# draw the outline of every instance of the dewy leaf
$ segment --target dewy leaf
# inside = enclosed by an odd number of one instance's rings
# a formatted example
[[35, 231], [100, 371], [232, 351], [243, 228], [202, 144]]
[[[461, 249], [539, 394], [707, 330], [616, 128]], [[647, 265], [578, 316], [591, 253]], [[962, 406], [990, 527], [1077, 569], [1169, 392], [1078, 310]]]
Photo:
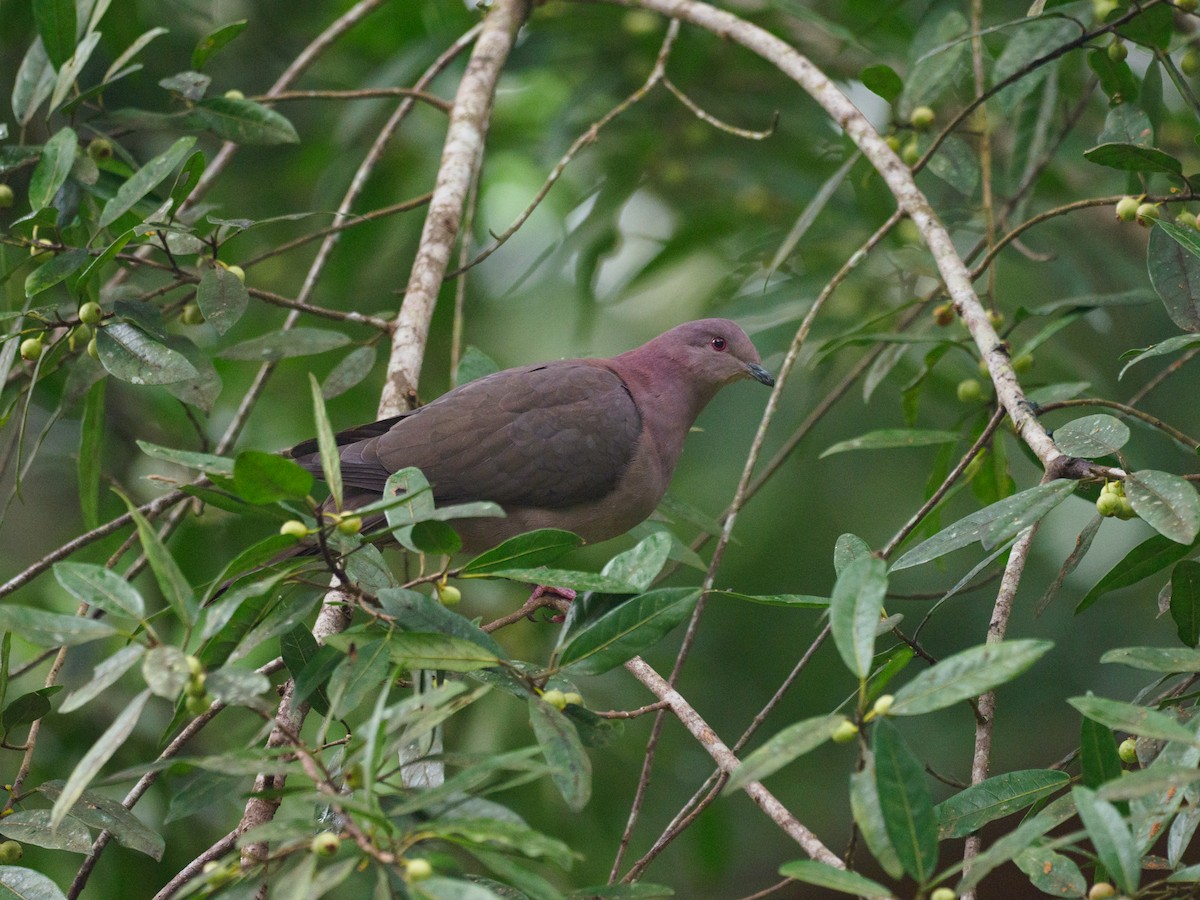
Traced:
[[908, 747], [894, 725], [885, 718], [874, 723], [873, 748], [875, 759], [877, 792], [888, 836], [905, 871], [922, 885], [928, 882], [936, 868], [938, 853], [938, 824], [923, 766]]
[[1129, 428], [1119, 420], [1112, 416], [1100, 414], [1073, 420], [1055, 429], [1053, 433], [1053, 439], [1061, 451], [1069, 455], [1093, 459], [1115, 453], [1127, 443], [1130, 437]]
[[401, 664], [412, 670], [423, 669], [468, 672], [497, 665], [500, 659], [477, 643], [441, 634], [409, 632], [391, 634], [388, 638], [388, 650], [394, 662]]
[[114, 376], [135, 385], [153, 385], [168, 384], [197, 378], [199, 374], [195, 367], [180, 353], [151, 338], [146, 332], [132, 323], [116, 321], [99, 328], [96, 333], [97, 348], [101, 363]]
[[145, 614], [144, 602], [141, 596], [129, 582], [112, 570], [98, 565], [66, 561], [60, 561], [53, 566], [54, 575], [59, 584], [79, 601], [115, 614], [124, 615], [141, 620]]
[[956, 442], [961, 436], [955, 432], [921, 429], [885, 429], [868, 433], [861, 436], [834, 444], [820, 454], [820, 458], [851, 450], [873, 450], [924, 446]]
[[779, 868], [780, 875], [805, 883], [847, 894], [876, 898], [889, 898], [893, 896], [887, 888], [855, 872], [838, 868], [816, 860], [803, 859], [786, 863]]
[[[0, 887], [15, 900], [66, 900], [66, 896], [50, 878], [34, 870], [18, 866], [5, 865], [0, 867]], [[88, 852], [91, 844], [90, 836], [85, 828], [80, 826], [83, 832], [83, 852]], [[23, 838], [27, 843], [29, 838]]]
[[886, 564], [875, 556], [865, 556], [851, 561], [837, 578], [830, 598], [830, 623], [835, 644], [847, 668], [860, 679], [866, 678], [871, 670], [875, 640], [887, 587]]
[[44, 146], [38, 163], [31, 177], [28, 192], [29, 202], [34, 212], [47, 207], [53, 202], [55, 196], [66, 180], [74, 163], [78, 147], [78, 139], [76, 133], [69, 127], [64, 127], [49, 139]]
[[463, 354], [455, 374], [455, 384], [459, 386], [497, 372], [499, 368], [497, 363], [477, 347], [469, 345]]
[[619, 580], [643, 591], [647, 590], [668, 559], [672, 545], [672, 539], [669, 533], [660, 531], [649, 535], [632, 548], [613, 557], [603, 568], [601, 574]]
[[223, 97], [212, 97], [202, 101], [190, 110], [186, 118], [189, 125], [207, 130], [224, 140], [241, 144], [262, 145], [275, 145], [299, 142], [299, 136], [287, 118], [270, 108], [249, 100]]
[[[70, 809], [69, 816], [91, 827], [109, 831], [123, 845], [160, 861], [166, 845], [161, 835], [146, 826], [128, 809], [115, 800], [91, 791], [84, 791], [81, 797]], [[36, 790], [51, 800], [58, 798], [65, 786], [61, 779], [42, 783]]]
[[313, 488], [314, 478], [311, 473], [290, 459], [256, 450], [245, 450], [238, 454], [234, 462], [233, 475], [233, 486], [238, 495], [251, 504], [260, 505], [287, 499], [303, 500]]
[[531, 724], [550, 770], [553, 781], [571, 810], [578, 813], [590, 799], [592, 784], [592, 773], [590, 759], [584, 749], [574, 725], [562, 713], [539, 698], [529, 698], [529, 708]]
[[1094, 791], [1078, 785], [1071, 792], [1081, 818], [1101, 862], [1121, 890], [1131, 895], [1137, 892], [1141, 866], [1141, 858], [1135, 847], [1132, 835], [1121, 815], [1112, 804], [1096, 796]]
[[185, 467], [200, 470], [206, 474], [227, 477], [232, 477], [234, 469], [234, 460], [224, 457], [206, 453], [180, 450], [160, 446], [146, 441], [138, 440], [137, 445], [147, 456]]
[[898, 716], [922, 714], [977, 696], [1017, 677], [1053, 647], [1050, 641], [1025, 639], [978, 645], [946, 658], [924, 671], [897, 691], [889, 714]]
[[142, 673], [149, 689], [154, 694], [169, 700], [176, 700], [191, 678], [190, 668], [185, 654], [177, 648], [169, 645], [160, 645], [150, 649], [146, 654], [142, 666]]
[[95, 666], [92, 677], [78, 688], [66, 696], [59, 708], [59, 712], [63, 714], [71, 712], [85, 705], [113, 684], [140, 660], [147, 650], [142, 644], [129, 644], [106, 658]]
[[1125, 493], [1137, 514], [1162, 535], [1181, 544], [1189, 545], [1195, 540], [1200, 529], [1200, 496], [1189, 482], [1174, 474], [1152, 470], [1141, 470], [1129, 474], [1125, 480]]
[[869, 543], [856, 535], [847, 533], [839, 536], [835, 543], [834, 556], [835, 572], [839, 577], [849, 564], [859, 558], [872, 555]]
[[1043, 800], [1069, 784], [1071, 779], [1067, 773], [1053, 770], [1024, 770], [1004, 773], [966, 788], [939, 804], [936, 809], [939, 825], [939, 840], [964, 837], [975, 832], [988, 823], [1011, 814]]
[[1200, 642], [1200, 562], [1186, 560], [1178, 563], [1172, 572], [1171, 583], [1170, 614], [1175, 623], [1180, 641], [1188, 647], [1195, 648]]
[[743, 759], [741, 765], [732, 773], [723, 791], [727, 795], [737, 791], [750, 782], [762, 780], [799, 757], [829, 740], [837, 729], [848, 720], [842, 714], [831, 714], [806, 719], [785, 728]]
[[1075, 611], [1079, 613], [1086, 609], [1107, 592], [1129, 586], [1172, 565], [1192, 552], [1193, 547], [1180, 544], [1160, 535], [1154, 535], [1133, 549], [1097, 583], [1078, 604]]
[[654, 644], [691, 614], [700, 595], [699, 591], [691, 588], [660, 588], [619, 604], [606, 613], [584, 624], [562, 651], [559, 662], [562, 667], [586, 674], [601, 674], [621, 664]]
[[324, 477], [337, 510], [341, 510], [343, 493], [340, 457], [335, 437], [327, 415], [320, 386], [315, 375], [310, 372], [309, 376], [319, 456]]
[[318, 328], [298, 327], [285, 331], [276, 331], [241, 342], [225, 349], [218, 354], [222, 358], [236, 360], [261, 361], [274, 361], [279, 359], [323, 353], [350, 343], [350, 338], [341, 333]]
[[1068, 698], [1067, 702], [1084, 715], [1115, 730], [1122, 730], [1140, 736], [1192, 744], [1195, 740], [1193, 733], [1169, 715], [1146, 707], [1089, 695], [1085, 696]]
[[131, 209], [134, 205], [162, 182], [185, 158], [195, 143], [196, 138], [190, 136], [180, 138], [167, 150], [150, 160], [121, 186], [105, 206], [98, 223], [101, 228], [107, 227]]
[[987, 540], [991, 548], [1003, 542], [1002, 536], [1027, 527], [1048, 512], [1074, 491], [1077, 482], [1067, 479], [1059, 479], [1049, 483], [1036, 486], [1001, 500], [952, 524], [907, 552], [891, 566], [894, 571], [925, 563], [979, 540]]
[[206, 268], [201, 276], [196, 293], [196, 300], [204, 319], [210, 323], [218, 333], [224, 335], [241, 317], [249, 304], [249, 295], [242, 281], [223, 266], [215, 265]]
[[1159, 221], [1151, 231], [1147, 254], [1147, 266], [1151, 282], [1172, 321], [1182, 330], [1188, 332], [1200, 332], [1200, 239], [1200, 234], [1193, 228], [1185, 229], [1173, 223]]
[[150, 690], [145, 690], [132, 699], [119, 713], [108, 728], [84, 755], [69, 776], [52, 808], [50, 822], [52, 830], [61, 824], [68, 812], [103, 767], [131, 734], [150, 696]]
[[33, 0], [32, 4], [34, 20], [47, 56], [57, 69], [73, 54], [77, 32], [75, 0]]

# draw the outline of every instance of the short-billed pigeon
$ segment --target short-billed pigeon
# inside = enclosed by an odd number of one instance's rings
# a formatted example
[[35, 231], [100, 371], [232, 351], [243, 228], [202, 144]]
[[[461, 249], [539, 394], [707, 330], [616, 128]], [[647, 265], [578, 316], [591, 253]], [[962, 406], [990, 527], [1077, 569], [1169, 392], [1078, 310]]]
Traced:
[[[432, 486], [435, 502], [441, 505], [490, 499], [503, 507], [508, 517], [464, 519], [454, 521], [468, 551], [479, 552], [521, 532], [549, 527], [573, 531], [591, 543], [617, 536], [650, 516], [664, 495], [688, 432], [702, 409], [722, 387], [746, 377], [774, 385], [750, 339], [738, 325], [725, 319], [704, 319], [679, 325], [639, 347], [612, 358], [561, 360], [509, 369], [466, 383], [424, 406], [392, 418], [346, 430], [337, 435], [347, 506], [360, 505], [380, 496], [389, 475], [410, 465], [420, 468]], [[306, 441], [287, 452], [302, 466], [320, 476], [321, 466], [315, 441]]]

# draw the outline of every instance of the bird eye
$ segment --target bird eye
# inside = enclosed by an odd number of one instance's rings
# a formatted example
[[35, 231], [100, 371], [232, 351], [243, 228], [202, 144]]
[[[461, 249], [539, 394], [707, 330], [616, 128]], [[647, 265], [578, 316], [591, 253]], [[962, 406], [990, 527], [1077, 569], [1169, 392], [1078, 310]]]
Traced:
[[710, 344], [716, 351], [721, 352], [725, 351], [727, 347], [727, 340], [721, 337], [713, 337], [710, 342]]

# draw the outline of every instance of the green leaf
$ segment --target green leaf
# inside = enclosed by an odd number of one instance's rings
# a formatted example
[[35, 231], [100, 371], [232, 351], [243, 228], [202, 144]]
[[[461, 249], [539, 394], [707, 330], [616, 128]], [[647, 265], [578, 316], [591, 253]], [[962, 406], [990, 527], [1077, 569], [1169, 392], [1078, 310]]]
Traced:
[[359, 647], [356, 654], [343, 658], [330, 676], [326, 688], [335, 717], [344, 717], [352, 712], [368, 697], [377, 693], [380, 685], [387, 677], [390, 662], [385, 641], [380, 640]]
[[81, 267], [89, 258], [87, 249], [75, 248], [57, 255], [30, 273], [25, 280], [24, 287], [26, 297], [31, 298], [66, 279]]
[[815, 860], [796, 860], [782, 865], [779, 870], [782, 876], [809, 884], [843, 893], [874, 898], [889, 898], [894, 895], [885, 887], [859, 874]]
[[419, 551], [426, 554], [452, 556], [462, 548], [462, 540], [452, 526], [436, 519], [414, 524], [409, 533], [409, 538], [413, 546]]
[[1083, 785], [1095, 789], [1112, 779], [1121, 777], [1123, 768], [1118, 753], [1117, 744], [1112, 730], [1099, 722], [1085, 716], [1081, 722], [1080, 754]]
[[15, 729], [32, 723], [43, 717], [51, 711], [50, 697], [62, 690], [61, 684], [39, 689], [19, 696], [7, 704], [0, 715], [0, 727], [6, 735]]
[[1115, 730], [1122, 730], [1140, 736], [1192, 744], [1195, 740], [1190, 730], [1165, 713], [1146, 707], [1089, 695], [1070, 698], [1066, 701], [1084, 715]]
[[223, 359], [257, 361], [273, 361], [286, 358], [318, 354], [350, 344], [350, 338], [341, 333], [318, 328], [298, 327], [284, 331], [276, 331], [232, 345], [218, 354]]
[[920, 429], [885, 429], [867, 433], [856, 438], [836, 443], [822, 452], [818, 458], [824, 458], [831, 455], [852, 450], [870, 450], [925, 446], [957, 442], [961, 436], [956, 432]]
[[322, 397], [326, 400], [339, 396], [360, 383], [369, 375], [377, 360], [377, 349], [369, 345], [355, 348], [334, 367], [322, 383]]
[[298, 623], [280, 637], [280, 655], [295, 683], [294, 704], [308, 702], [319, 715], [327, 715], [329, 711], [329, 698], [323, 686], [333, 669], [345, 657], [331, 646], [332, 655], [329, 662], [322, 666], [319, 678], [315, 672], [306, 679], [302, 689], [302, 676], [318, 657], [322, 649], [304, 623]]
[[77, 32], [75, 0], [33, 0], [32, 6], [35, 25], [46, 53], [55, 68], [59, 67], [73, 54]]
[[111, 724], [79, 761], [64, 784], [61, 793], [53, 805], [50, 820], [51, 829], [57, 828], [64, 820], [70, 810], [109, 759], [120, 749], [135, 727], [150, 696], [150, 691], [146, 689], [131, 699], [117, 715]]
[[[387, 636], [388, 651], [393, 661], [411, 670], [442, 670], [458, 672], [468, 672], [497, 665], [501, 661], [497, 655], [485, 650], [477, 643], [438, 633], [396, 632]], [[342, 634], [330, 637], [326, 642], [343, 650], [348, 650], [352, 642], [336, 639], [346, 637]]]
[[[80, 822], [69, 818], [56, 829], [50, 829], [50, 809], [21, 809], [6, 817], [4, 834], [6, 838], [49, 849], [85, 854], [91, 851], [92, 838], [87, 828]], [[16, 866], [0, 865], [0, 886], [8, 890], [0, 890], [0, 896], [7, 900], [65, 900], [65, 896], [48, 878], [33, 870]]]
[[147, 456], [188, 468], [200, 470], [206, 474], [232, 478], [234, 471], [234, 460], [206, 453], [180, 450], [164, 447], [139, 439], [136, 444]]
[[[68, 812], [68, 816], [92, 828], [109, 831], [121, 845], [151, 857], [160, 862], [166, 845], [161, 835], [144, 825], [131, 811], [115, 800], [92, 791], [85, 790]], [[52, 800], [56, 800], [65, 788], [64, 781], [54, 780], [39, 785], [37, 791]]]
[[[457, 817], [421, 822], [421, 830], [447, 841], [469, 848], [473, 844], [480, 844], [531, 859], [549, 861], [565, 870], [573, 864], [576, 855], [566, 843], [536, 831], [513, 819], [500, 819]], [[454, 896], [439, 893], [435, 896], [439, 898]], [[477, 900], [473, 897], [464, 896], [460, 900]]]
[[455, 384], [459, 386], [495, 373], [500, 370], [498, 364], [478, 348], [469, 345], [464, 352], [455, 373]]
[[550, 770], [552, 779], [570, 810], [578, 813], [587, 804], [591, 794], [591, 763], [574, 726], [562, 713], [539, 698], [531, 697], [528, 702], [531, 725]]
[[1125, 493], [1137, 514], [1162, 535], [1181, 544], [1191, 545], [1200, 530], [1200, 496], [1189, 482], [1174, 474], [1152, 470], [1141, 470], [1129, 474], [1125, 480]]
[[1095, 792], [1085, 787], [1077, 786], [1071, 792], [1080, 816], [1101, 862], [1121, 890], [1129, 894], [1137, 893], [1141, 867], [1141, 860], [1128, 827], [1115, 807], [1110, 803], [1096, 796]]
[[[1119, 27], [1117, 31], [1121, 36], [1131, 41], [1153, 49], [1166, 50], [1174, 33], [1174, 21], [1171, 7], [1151, 7]], [[1126, 98], [1132, 100], [1132, 95]]]
[[1182, 643], [1189, 647], [1195, 648], [1200, 642], [1200, 562], [1185, 560], [1178, 563], [1172, 571], [1171, 584], [1170, 613], [1176, 625], [1178, 637]]
[[95, 334], [101, 364], [114, 376], [135, 385], [159, 385], [183, 381], [200, 377], [197, 369], [180, 353], [155, 340], [139, 327], [131, 323], [116, 321], [99, 328]]
[[966, 788], [936, 806], [939, 827], [939, 840], [960, 838], [974, 833], [987, 824], [1044, 800], [1070, 783], [1070, 776], [1064, 772], [1034, 769], [1003, 773]]
[[899, 95], [903, 88], [903, 82], [899, 75], [889, 66], [882, 63], [864, 68], [860, 75], [860, 79], [865, 87], [889, 103], [893, 102]]
[[891, 566], [891, 570], [895, 571], [925, 563], [979, 540], [987, 550], [1002, 544], [1004, 536], [1018, 533], [1042, 517], [1074, 491], [1077, 482], [1066, 479], [1057, 480], [1031, 488], [1001, 500], [952, 524], [907, 552]]
[[910, 44], [910, 65], [905, 84], [897, 105], [900, 117], [906, 119], [916, 106], [931, 103], [952, 87], [956, 80], [955, 76], [966, 56], [968, 45], [964, 40], [969, 28], [966, 18], [955, 9], [945, 9], [935, 16], [928, 16]]
[[840, 535], [835, 543], [834, 556], [835, 575], [841, 576], [847, 566], [857, 558], [870, 556], [872, 552], [869, 544], [857, 535], [847, 533]]
[[1004, 109], [1010, 113], [1045, 81], [1049, 66], [1030, 66], [1038, 59], [1072, 41], [1078, 35], [1078, 30], [1071, 21], [1048, 17], [1043, 19], [1034, 18], [1026, 20], [1012, 31], [1011, 36], [994, 64], [991, 75], [992, 85], [998, 84], [1021, 71], [1025, 75], [999, 92], [998, 99]]
[[324, 401], [319, 383], [315, 375], [310, 372], [309, 377], [311, 394], [314, 411], [314, 421], [320, 461], [324, 478], [328, 486], [336, 509], [341, 511], [343, 500], [343, 491], [340, 456], [335, 437], [326, 412]]
[[204, 268], [196, 293], [196, 300], [204, 319], [210, 323], [218, 333], [224, 335], [241, 317], [249, 304], [249, 295], [242, 281], [223, 266], [216, 265]]
[[1091, 162], [1103, 166], [1123, 171], [1146, 173], [1161, 173], [1182, 176], [1182, 165], [1179, 160], [1160, 150], [1135, 144], [1121, 143], [1105, 143], [1084, 151], [1083, 156]]
[[[265, 711], [269, 708], [263, 696], [270, 690], [270, 682], [265, 675], [258, 672], [228, 667], [224, 667], [208, 673], [205, 685], [215, 699], [229, 706], [245, 706]], [[328, 648], [330, 657], [341, 658], [334, 649]]]
[[928, 883], [936, 868], [938, 852], [938, 822], [921, 762], [912, 753], [893, 724], [885, 718], [874, 723], [873, 750], [875, 756], [877, 792], [888, 836], [905, 871], [922, 885]]
[[[98, 43], [101, 36], [99, 32], [93, 31], [84, 35], [69, 57], [59, 69], [51, 96], [50, 103], [51, 110], [58, 110], [67, 96], [76, 86], [81, 72], [88, 62]], [[91, 161], [80, 158], [79, 162], [86, 166], [90, 165]], [[89, 179], [80, 178], [81, 182]]]
[[224, 140], [246, 145], [274, 145], [299, 143], [299, 137], [294, 127], [284, 116], [272, 109], [250, 100], [221, 97], [212, 97], [201, 101], [188, 112], [186, 119], [189, 126], [207, 130]]
[[830, 598], [830, 623], [835, 644], [847, 668], [860, 679], [865, 679], [871, 671], [876, 633], [879, 626], [887, 585], [886, 564], [875, 556], [863, 556], [849, 563], [837, 579]]
[[1128, 647], [1109, 650], [1101, 656], [1100, 662], [1122, 664], [1135, 669], [1165, 673], [1190, 672], [1200, 672], [1200, 650], [1189, 648]]
[[136, 526], [145, 554], [166, 601], [184, 625], [189, 626], [195, 623], [197, 614], [197, 605], [195, 596], [190, 585], [158, 534], [128, 498], [122, 495]]
[[1055, 800], [1037, 814], [1028, 818], [1014, 829], [998, 839], [976, 858], [955, 889], [960, 895], [969, 891], [998, 866], [1005, 864], [1044, 835], [1048, 831], [1075, 814], [1074, 803], [1069, 795]]
[[652, 646], [691, 614], [700, 596], [699, 591], [691, 588], [660, 588], [620, 603], [604, 614], [582, 625], [563, 649], [559, 661], [561, 666], [585, 674], [601, 674], [623, 663]]
[[59, 614], [29, 607], [5, 604], [0, 606], [0, 631], [11, 632], [38, 646], [48, 647], [71, 646], [111, 636], [117, 633], [114, 627], [103, 621], [77, 616]]
[[850, 775], [850, 802], [853, 819], [863, 836], [869, 850], [886, 873], [896, 880], [902, 876], [903, 868], [887, 833], [877, 789], [874, 754], [868, 750], [864, 753], [863, 766], [861, 770]]
[[1025, 849], [1014, 857], [1014, 863], [1029, 877], [1032, 884], [1043, 893], [1057, 897], [1083, 897], [1087, 889], [1087, 882], [1077, 865], [1069, 858], [1046, 847], [1034, 846]]
[[129, 644], [105, 659], [95, 666], [92, 677], [78, 688], [67, 695], [60, 706], [59, 712], [65, 714], [81, 708], [113, 684], [130, 669], [140, 661], [147, 649], [141, 644]]
[[475, 643], [498, 658], [506, 658], [507, 654], [495, 639], [472, 622], [429, 596], [409, 589], [399, 588], [386, 588], [378, 591], [377, 597], [384, 612], [393, 618], [396, 628], [414, 632], [438, 632]]
[[101, 466], [106, 427], [105, 418], [105, 401], [107, 380], [102, 378], [90, 388], [85, 396], [81, 421], [79, 453], [77, 464], [77, 474], [81, 513], [85, 528], [92, 529], [99, 525], [99, 517]]
[[974, 194], [980, 180], [980, 172], [975, 153], [971, 146], [965, 141], [952, 134], [942, 144], [938, 151], [930, 160], [928, 170], [967, 198]]
[[199, 41], [193, 51], [191, 62], [192, 68], [198, 71], [203, 68], [208, 59], [238, 36], [247, 27], [247, 20], [243, 19], [220, 26], [208, 34]]
[[532, 568], [511, 568], [497, 569], [484, 573], [461, 573], [462, 577], [475, 577], [498, 578], [538, 585], [549, 585], [581, 591], [589, 590], [609, 594], [638, 594], [638, 588], [617, 579], [593, 573], [539, 566]]
[[115, 614], [128, 616], [139, 620], [145, 617], [144, 599], [129, 582], [112, 570], [99, 565], [61, 561], [53, 565], [54, 575], [59, 584], [79, 601]]
[[633, 586], [639, 590], [644, 591], [648, 589], [667, 561], [671, 552], [672, 540], [670, 533], [660, 531], [652, 534], [641, 540], [634, 547], [611, 558], [602, 570], [601, 574]]
[[170, 700], [176, 700], [192, 678], [187, 656], [177, 647], [166, 645], [159, 645], [150, 649], [145, 655], [142, 665], [142, 674], [150, 691], [157, 696]]
[[476, 576], [513, 568], [529, 568], [547, 565], [579, 546], [582, 540], [573, 533], [557, 529], [542, 529], [520, 535], [505, 541], [496, 547], [476, 557], [464, 566], [461, 571], [462, 576]]
[[99, 227], [104, 228], [112, 224], [161, 183], [186, 157], [197, 140], [191, 136], [180, 138], [167, 150], [150, 160], [123, 184], [105, 206], [98, 223]]
[[1152, 124], [1148, 115], [1136, 105], [1127, 102], [1111, 108], [1106, 116], [1104, 128], [1099, 137], [1100, 144], [1110, 142], [1136, 144], [1142, 146], [1152, 146], [1154, 137]]
[[308, 496], [313, 487], [314, 479], [312, 474], [292, 460], [276, 455], [253, 450], [244, 450], [234, 459], [233, 484], [235, 490], [248, 503], [262, 505], [288, 499], [301, 500]]
[[1054, 440], [1059, 449], [1069, 455], [1092, 459], [1113, 454], [1122, 448], [1130, 438], [1129, 427], [1114, 417], [1102, 414], [1089, 416], [1073, 420], [1055, 429], [1053, 433]]
[[750, 602], [770, 606], [786, 607], [806, 609], [827, 609], [830, 602], [829, 598], [809, 595], [788, 594], [782, 595], [749, 595], [731, 591], [711, 591], [708, 597], [726, 597], [745, 602]]
[[28, 195], [31, 207], [36, 212], [51, 205], [56, 195], [67, 179], [75, 160], [78, 147], [78, 139], [76, 133], [69, 127], [63, 127], [48, 140], [42, 149], [41, 156], [30, 180]]
[[946, 658], [924, 671], [897, 691], [889, 715], [899, 716], [920, 714], [943, 708], [986, 692], [1017, 677], [1053, 647], [1050, 641], [1025, 639], [978, 645]]
[[796, 723], [779, 732], [745, 758], [737, 769], [731, 774], [723, 792], [726, 796], [740, 789], [750, 782], [760, 781], [777, 771], [804, 754], [826, 742], [842, 724], [849, 720], [839, 713], [810, 718]]
[[1151, 231], [1147, 254], [1147, 266], [1151, 282], [1172, 321], [1182, 330], [1188, 332], [1200, 332], [1200, 239], [1200, 234], [1194, 228], [1186, 229], [1172, 223], [1159, 220]]
[[1082, 612], [1096, 602], [1104, 594], [1114, 590], [1132, 585], [1174, 564], [1190, 553], [1193, 548], [1178, 543], [1160, 535], [1154, 535], [1127, 553], [1125, 557], [1104, 575], [1101, 579], [1085, 596], [1076, 607], [1076, 613]]

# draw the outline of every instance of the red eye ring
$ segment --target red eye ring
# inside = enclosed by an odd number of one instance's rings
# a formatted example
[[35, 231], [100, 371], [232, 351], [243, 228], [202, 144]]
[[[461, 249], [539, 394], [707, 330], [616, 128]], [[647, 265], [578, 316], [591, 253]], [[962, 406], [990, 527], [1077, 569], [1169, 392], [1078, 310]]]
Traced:
[[717, 352], [722, 352], [726, 350], [728, 345], [726, 340], [722, 337], [714, 337], [710, 340], [710, 344]]

